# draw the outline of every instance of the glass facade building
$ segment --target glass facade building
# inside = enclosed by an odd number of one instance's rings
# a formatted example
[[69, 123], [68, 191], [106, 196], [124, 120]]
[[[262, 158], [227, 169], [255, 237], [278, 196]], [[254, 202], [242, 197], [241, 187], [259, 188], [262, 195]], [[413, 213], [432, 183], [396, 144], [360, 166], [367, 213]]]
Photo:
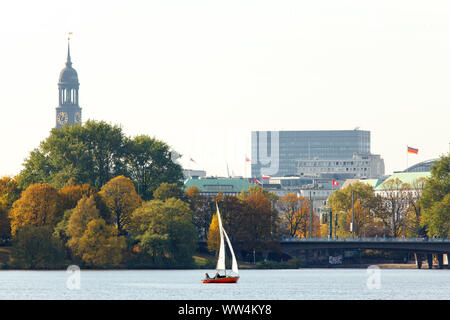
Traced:
[[317, 159], [326, 160], [348, 160], [352, 159], [354, 154], [370, 154], [370, 131], [356, 130], [342, 130], [330, 131], [252, 131], [252, 177], [273, 176], [279, 177], [293, 175], [297, 175], [296, 165], [298, 160], [313, 160]]

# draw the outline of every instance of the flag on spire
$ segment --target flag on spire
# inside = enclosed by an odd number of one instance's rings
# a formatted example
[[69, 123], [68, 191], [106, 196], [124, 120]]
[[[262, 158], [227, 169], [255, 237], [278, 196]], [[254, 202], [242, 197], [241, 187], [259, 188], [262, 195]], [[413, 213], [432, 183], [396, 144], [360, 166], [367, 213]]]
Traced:
[[416, 148], [414, 148], [407, 146], [407, 152], [409, 153], [418, 154], [418, 149]]

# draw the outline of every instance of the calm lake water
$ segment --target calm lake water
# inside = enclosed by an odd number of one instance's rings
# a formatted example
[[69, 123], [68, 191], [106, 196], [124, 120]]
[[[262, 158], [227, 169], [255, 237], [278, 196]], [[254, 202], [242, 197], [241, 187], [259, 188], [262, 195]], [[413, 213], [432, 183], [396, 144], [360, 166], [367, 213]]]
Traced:
[[238, 284], [201, 284], [200, 280], [206, 271], [213, 275], [215, 270], [141, 270], [87, 271], [81, 270], [79, 280], [79, 289], [68, 289], [67, 282], [72, 275], [64, 271], [0, 271], [0, 299], [50, 299], [54, 300], [67, 299], [76, 299], [165, 300], [266, 300], [271, 299], [275, 300], [334, 299], [342, 300], [363, 299], [381, 299], [385, 300], [398, 299], [441, 299], [450, 300], [450, 270], [417, 270], [381, 269], [369, 274], [366, 269], [300, 269], [296, 270], [242, 270]]

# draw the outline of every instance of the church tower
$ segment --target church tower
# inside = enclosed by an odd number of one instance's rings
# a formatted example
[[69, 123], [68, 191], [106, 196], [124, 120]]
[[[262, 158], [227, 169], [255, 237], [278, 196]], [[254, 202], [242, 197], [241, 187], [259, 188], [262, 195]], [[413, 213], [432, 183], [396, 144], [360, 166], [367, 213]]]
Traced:
[[68, 45], [68, 50], [66, 66], [60, 73], [58, 85], [59, 93], [59, 104], [56, 110], [56, 126], [58, 129], [66, 125], [81, 124], [81, 109], [79, 106], [79, 87], [78, 76], [76, 70], [72, 68], [72, 64], [70, 54], [70, 42]]

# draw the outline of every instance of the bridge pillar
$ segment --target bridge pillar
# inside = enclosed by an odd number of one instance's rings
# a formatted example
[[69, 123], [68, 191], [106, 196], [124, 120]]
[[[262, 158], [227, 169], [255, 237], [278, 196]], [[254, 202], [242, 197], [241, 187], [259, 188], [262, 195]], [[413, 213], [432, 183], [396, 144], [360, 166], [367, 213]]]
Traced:
[[433, 265], [433, 255], [431, 254], [427, 254], [427, 257], [428, 269], [432, 269]]
[[443, 255], [444, 254], [441, 253], [437, 254], [438, 265], [439, 269], [442, 269], [443, 267]]
[[417, 253], [414, 253], [415, 260], [417, 268], [420, 269], [421, 269], [422, 265], [422, 258], [421, 254]]

